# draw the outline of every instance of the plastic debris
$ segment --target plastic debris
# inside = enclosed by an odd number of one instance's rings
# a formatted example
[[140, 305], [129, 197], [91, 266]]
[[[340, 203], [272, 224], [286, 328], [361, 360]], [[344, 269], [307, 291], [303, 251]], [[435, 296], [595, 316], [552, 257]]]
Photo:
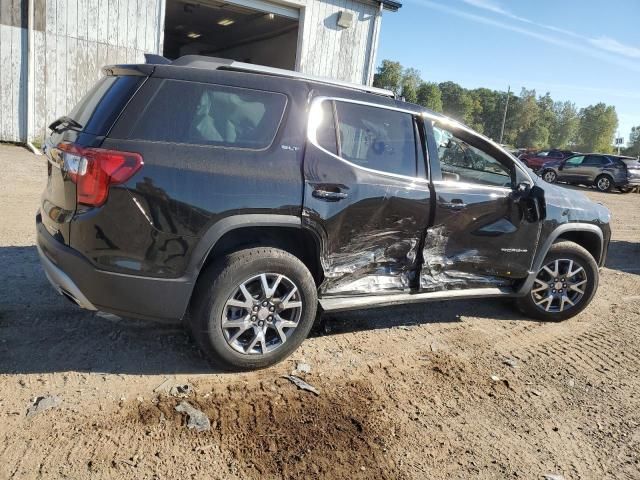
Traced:
[[59, 406], [62, 400], [59, 397], [47, 395], [48, 396], [42, 396], [35, 398], [31, 406], [28, 407], [26, 415], [28, 419], [42, 412]]
[[286, 375], [282, 377], [287, 379], [293, 383], [300, 389], [308, 391], [313, 393], [316, 395], [320, 395], [319, 390], [314, 387], [300, 378], [294, 375]]
[[518, 365], [518, 363], [516, 359], [512, 357], [506, 357], [503, 359], [503, 363], [508, 366], [512, 368], [516, 368]]
[[563, 475], [555, 473], [548, 473], [544, 475], [544, 479], [547, 480], [565, 480], [565, 478]]
[[499, 376], [495, 375], [491, 375], [491, 380], [495, 382], [499, 382], [501, 380]]
[[175, 407], [175, 411], [188, 415], [187, 426], [190, 429], [194, 429], [198, 432], [208, 431], [211, 427], [210, 421], [206, 414], [194, 407], [186, 401], [183, 401]]
[[296, 365], [295, 371], [298, 372], [308, 374], [312, 373], [311, 372], [311, 367], [308, 363], [302, 362], [298, 362]]

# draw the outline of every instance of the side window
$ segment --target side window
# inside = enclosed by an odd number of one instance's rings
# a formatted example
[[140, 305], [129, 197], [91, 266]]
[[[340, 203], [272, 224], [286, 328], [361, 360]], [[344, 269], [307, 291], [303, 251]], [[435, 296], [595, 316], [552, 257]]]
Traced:
[[357, 165], [371, 169], [414, 177], [416, 176], [416, 142], [414, 124], [412, 115], [388, 109], [336, 101], [335, 105], [338, 119], [339, 151], [341, 157]]
[[548, 156], [549, 158], [553, 158], [557, 159], [562, 158], [562, 153], [558, 152], [550, 152]]
[[330, 152], [337, 155], [337, 139], [333, 108], [333, 101], [323, 101], [321, 105], [322, 121], [319, 125], [316, 131], [317, 141], [321, 147]]
[[565, 165], [574, 166], [576, 166], [581, 165], [585, 157], [581, 155], [580, 156], [576, 156], [572, 157], [567, 160], [566, 159]]
[[511, 187], [511, 176], [509, 168], [490, 155], [469, 143], [441, 126], [434, 125], [433, 128], [443, 179], [493, 186]]
[[586, 166], [596, 167], [600, 167], [609, 163], [608, 159], [606, 157], [602, 157], [599, 155], [587, 155], [582, 164]]
[[134, 127], [129, 137], [133, 139], [253, 149], [264, 149], [272, 143], [282, 118], [287, 99], [283, 94], [216, 85], [172, 80], [165, 80], [162, 84]]

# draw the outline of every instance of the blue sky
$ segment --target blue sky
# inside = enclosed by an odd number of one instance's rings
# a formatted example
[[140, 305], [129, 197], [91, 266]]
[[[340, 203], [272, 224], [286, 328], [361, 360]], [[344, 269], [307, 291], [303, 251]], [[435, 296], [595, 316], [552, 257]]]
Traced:
[[423, 80], [439, 82], [452, 80], [467, 88], [484, 87], [506, 91], [508, 85], [518, 94], [521, 87], [534, 88], [538, 94], [550, 92], [554, 100], [572, 100], [578, 108], [600, 102], [615, 105], [619, 119], [619, 133], [627, 140], [632, 126], [640, 124], [640, 0], [454, 0], [403, 0], [403, 7], [396, 13], [384, 12], [377, 60], [390, 59], [400, 61], [404, 66], [420, 69]]

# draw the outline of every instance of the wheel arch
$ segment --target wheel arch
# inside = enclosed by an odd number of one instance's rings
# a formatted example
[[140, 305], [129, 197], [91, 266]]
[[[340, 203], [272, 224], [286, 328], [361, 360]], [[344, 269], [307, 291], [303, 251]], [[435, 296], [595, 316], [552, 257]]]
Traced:
[[525, 295], [529, 290], [533, 284], [535, 277], [552, 245], [560, 241], [571, 241], [585, 248], [593, 257], [600, 267], [604, 252], [604, 235], [601, 229], [597, 225], [585, 223], [567, 223], [559, 226], [554, 230], [550, 234], [539, 247], [534, 257], [529, 275], [517, 291], [517, 295]]
[[189, 274], [193, 281], [194, 288], [203, 270], [216, 259], [244, 248], [260, 246], [269, 246], [283, 249], [300, 259], [309, 269], [317, 284], [323, 280], [323, 272], [321, 258], [321, 242], [316, 232], [303, 224], [300, 217], [289, 215], [265, 214], [244, 214], [227, 217], [213, 224], [202, 237], [193, 252], [189, 266]]

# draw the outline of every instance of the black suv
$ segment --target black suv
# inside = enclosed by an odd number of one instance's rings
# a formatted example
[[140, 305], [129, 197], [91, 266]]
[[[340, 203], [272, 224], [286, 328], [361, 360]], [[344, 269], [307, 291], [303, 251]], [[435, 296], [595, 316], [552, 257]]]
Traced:
[[635, 186], [640, 185], [640, 163], [636, 158], [606, 154], [577, 154], [563, 160], [550, 161], [544, 164], [540, 170], [540, 175], [545, 181], [552, 183], [559, 181], [596, 187], [600, 191], [608, 193], [614, 186], [623, 192], [628, 192]]
[[56, 120], [47, 139], [48, 181], [37, 217], [38, 248], [47, 277], [61, 293], [83, 308], [121, 315], [187, 323], [198, 345], [220, 366], [236, 370], [264, 367], [289, 355], [307, 336], [318, 310], [333, 311], [433, 300], [476, 297], [514, 297], [524, 313], [542, 320], [562, 320], [577, 314], [589, 304], [598, 286], [598, 266], [603, 265], [610, 237], [609, 210], [578, 193], [542, 182], [500, 146], [463, 125], [421, 107], [396, 100], [389, 91], [304, 76], [298, 73], [191, 55], [167, 64], [114, 65], [103, 68], [105, 75], [68, 116]]

